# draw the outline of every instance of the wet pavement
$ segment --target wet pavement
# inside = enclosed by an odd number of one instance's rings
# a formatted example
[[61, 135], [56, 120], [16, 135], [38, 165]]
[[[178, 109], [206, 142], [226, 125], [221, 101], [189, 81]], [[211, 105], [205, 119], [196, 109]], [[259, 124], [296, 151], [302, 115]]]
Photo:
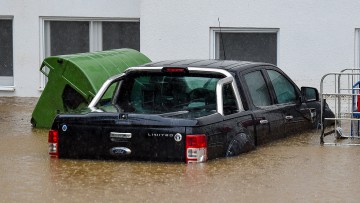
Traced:
[[360, 146], [320, 146], [319, 141], [319, 132], [313, 131], [274, 142], [270, 144], [258, 147], [255, 151], [233, 158], [212, 160], [204, 164], [163, 163], [149, 162], [96, 161], [84, 160], [61, 160], [49, 158], [47, 151], [47, 130], [41, 129], [32, 129], [29, 121], [36, 102], [36, 98], [0, 98], [0, 202], [95, 202], [217, 202], [359, 202], [360, 196]]

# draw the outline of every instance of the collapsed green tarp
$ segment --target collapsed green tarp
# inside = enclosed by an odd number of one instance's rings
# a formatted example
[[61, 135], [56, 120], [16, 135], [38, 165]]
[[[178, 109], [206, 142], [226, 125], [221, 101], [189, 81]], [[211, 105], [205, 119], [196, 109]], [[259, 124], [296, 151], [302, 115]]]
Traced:
[[129, 67], [138, 66], [150, 62], [150, 59], [138, 51], [130, 49], [119, 49], [115, 50], [68, 55], [46, 57], [39, 70], [49, 79], [32, 114], [31, 122], [33, 127], [46, 128], [50, 128], [55, 117], [59, 113], [71, 111], [87, 106], [106, 80], [113, 75], [119, 74]]

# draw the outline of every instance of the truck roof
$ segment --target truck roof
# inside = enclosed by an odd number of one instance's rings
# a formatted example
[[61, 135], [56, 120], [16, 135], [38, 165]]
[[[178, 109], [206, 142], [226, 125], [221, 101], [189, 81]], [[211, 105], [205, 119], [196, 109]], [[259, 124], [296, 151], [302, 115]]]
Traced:
[[257, 62], [242, 61], [230, 60], [224, 60], [204, 59], [189, 59], [185, 60], [170, 60], [154, 62], [151, 62], [143, 65], [143, 67], [193, 67], [206, 68], [223, 69], [229, 71], [243, 70], [249, 68], [256, 66], [265, 65], [269, 65], [273, 66], [272, 64]]

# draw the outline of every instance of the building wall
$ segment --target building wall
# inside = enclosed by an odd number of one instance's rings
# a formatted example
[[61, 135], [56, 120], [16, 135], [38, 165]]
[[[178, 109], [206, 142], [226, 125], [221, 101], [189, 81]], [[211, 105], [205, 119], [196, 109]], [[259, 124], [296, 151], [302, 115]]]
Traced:
[[52, 0], [28, 0], [24, 1], [2, 0], [0, 4], [0, 16], [13, 16], [14, 83], [16, 91], [6, 91], [0, 90], [0, 96], [39, 96], [40, 78], [39, 68], [42, 58], [40, 36], [40, 17], [93, 17], [140, 18], [140, 28], [141, 36], [140, 47], [142, 52], [154, 61], [169, 59], [213, 58], [212, 51], [213, 47], [212, 36], [210, 28], [219, 26], [218, 17], [223, 28], [267, 28], [278, 29], [278, 55], [277, 65], [283, 69], [300, 86], [312, 86], [319, 87], [321, 76], [328, 72], [333, 72], [345, 68], [357, 66], [358, 60], [359, 46], [355, 29], [360, 27], [360, 2], [352, 0], [337, 1], [333, 0], [294, 0], [290, 1], [276, 0], [225, 0], [221, 1], [201, 0], [194, 1], [190, 0], [83, 0], [64, 0], [60, 1]]
[[0, 0], [0, 16], [13, 16], [13, 61], [14, 79], [15, 91], [8, 91], [0, 90], [0, 96], [10, 96], [35, 97], [40, 96], [40, 74], [39, 69], [42, 59], [42, 55], [40, 47], [40, 17], [94, 17], [139, 18], [140, 14], [140, 0], [64, 0], [60, 1], [54, 0], [4, 0]]
[[344, 68], [355, 67], [355, 51], [359, 45], [355, 45], [355, 29], [360, 27], [360, 2], [351, 0], [339, 1], [317, 0], [294, 0], [290, 1], [276, 0], [227, 0], [221, 1], [199, 0], [195, 1], [187, 0], [182, 1], [172, 0], [147, 0], [141, 2], [141, 42], [142, 52], [154, 60], [190, 58], [212, 58], [211, 53], [212, 49], [210, 27], [218, 27], [218, 18], [220, 18], [221, 27], [242, 28], [278, 28], [278, 60], [277, 65], [283, 69], [300, 86], [312, 86], [319, 87], [321, 76], [328, 72], [339, 71]]

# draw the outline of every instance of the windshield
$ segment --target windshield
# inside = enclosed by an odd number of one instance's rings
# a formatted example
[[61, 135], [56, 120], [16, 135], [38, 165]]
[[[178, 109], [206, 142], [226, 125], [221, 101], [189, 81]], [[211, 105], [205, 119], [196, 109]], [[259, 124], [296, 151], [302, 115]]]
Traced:
[[112, 104], [118, 107], [121, 112], [130, 113], [162, 114], [165, 116], [185, 117], [180, 115], [188, 114], [186, 117], [197, 117], [211, 114], [216, 112], [216, 83], [224, 76], [218, 75], [169, 75], [160, 73], [154, 74], [140, 74], [130, 75], [120, 82], [117, 95], [115, 92]]

